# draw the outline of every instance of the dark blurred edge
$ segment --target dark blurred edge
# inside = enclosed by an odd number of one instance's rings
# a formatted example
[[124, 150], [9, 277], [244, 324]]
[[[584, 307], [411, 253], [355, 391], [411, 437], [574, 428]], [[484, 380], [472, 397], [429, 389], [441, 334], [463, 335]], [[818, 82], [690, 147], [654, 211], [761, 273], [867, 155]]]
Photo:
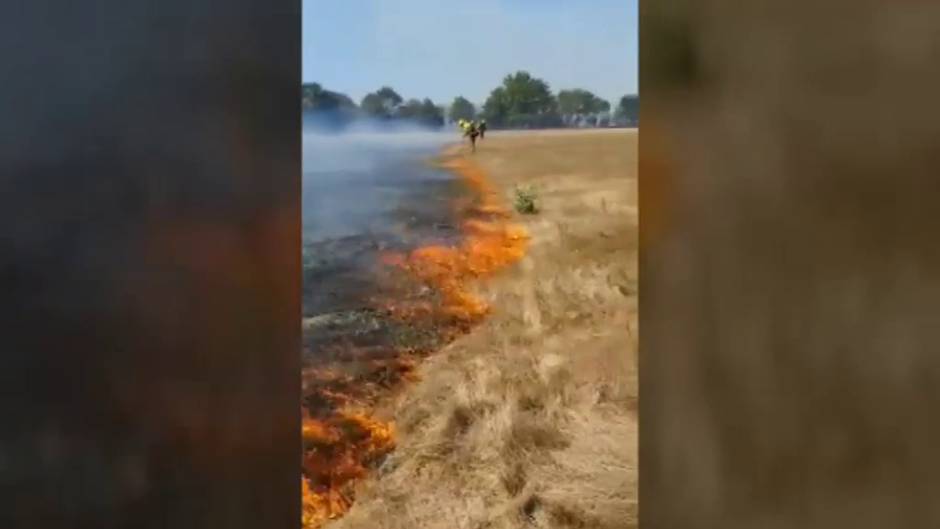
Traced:
[[650, 0], [641, 3], [640, 30], [642, 103], [640, 140], [641, 270], [640, 528], [647, 529], [827, 528], [940, 527], [940, 420], [940, 365], [937, 305], [940, 294], [940, 123], [937, 100], [940, 89], [940, 4], [935, 2]]
[[0, 527], [267, 528], [296, 527], [299, 522], [298, 446], [300, 271], [300, 0], [165, 0], [158, 2], [101, 0], [77, 3], [38, 1], [5, 3], [0, 9], [0, 320]]

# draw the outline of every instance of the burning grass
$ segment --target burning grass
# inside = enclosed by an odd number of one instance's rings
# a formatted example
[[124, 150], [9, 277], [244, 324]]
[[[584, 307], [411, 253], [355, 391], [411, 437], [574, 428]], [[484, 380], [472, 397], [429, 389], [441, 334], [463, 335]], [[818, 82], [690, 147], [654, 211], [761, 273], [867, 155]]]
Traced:
[[[637, 254], [635, 135], [606, 133], [493, 135], [473, 158], [487, 171], [488, 183], [510, 192], [517, 185], [537, 184], [540, 191], [540, 214], [517, 217], [529, 234], [520, 264], [484, 282], [466, 281], [476, 299], [486, 301], [486, 318], [439, 353], [415, 366], [421, 378], [396, 397], [393, 410], [396, 421], [395, 451], [376, 476], [363, 480], [355, 505], [330, 529], [572, 529], [635, 529], [637, 522], [636, 486], [637, 398], [636, 361]], [[408, 253], [396, 261], [404, 267], [415, 257]], [[478, 217], [492, 222], [494, 218], [478, 213]], [[427, 262], [418, 257], [418, 270]]]
[[465, 330], [468, 326], [479, 322], [489, 310], [488, 304], [472, 291], [474, 281], [485, 278], [519, 260], [524, 256], [529, 236], [523, 227], [508, 222], [508, 212], [501, 194], [488, 182], [482, 170], [467, 160], [454, 157], [441, 164], [460, 175], [473, 190], [477, 200], [470, 207], [471, 218], [466, 219], [461, 227], [465, 240], [458, 246], [429, 246], [418, 248], [409, 254], [389, 253], [384, 256], [385, 262], [403, 269], [441, 295], [437, 306], [429, 306], [426, 302], [410, 303], [391, 303], [390, 307], [395, 313], [408, 320], [413, 320], [417, 317], [437, 318], [439, 326]]
[[303, 527], [319, 527], [326, 521], [345, 512], [352, 503], [353, 495], [351, 488], [357, 480], [365, 476], [368, 467], [394, 448], [394, 430], [392, 424], [374, 420], [364, 415], [340, 412], [325, 420], [305, 419], [302, 429], [304, 452], [303, 464], [304, 476], [302, 493], [304, 510]]
[[336, 342], [331, 349], [319, 350], [319, 355], [344, 368], [338, 370], [324, 365], [304, 372], [303, 460], [302, 495], [304, 529], [314, 529], [346, 512], [354, 500], [356, 484], [395, 447], [395, 425], [371, 414], [377, 404], [412, 376], [416, 362], [433, 348], [454, 339], [482, 320], [490, 307], [474, 290], [475, 283], [520, 260], [525, 254], [528, 238], [526, 230], [509, 222], [510, 215], [502, 196], [487, 180], [482, 170], [468, 161], [455, 157], [443, 161], [442, 165], [460, 176], [474, 193], [472, 204], [457, 204], [464, 218], [461, 243], [454, 245], [429, 245], [406, 252], [387, 252], [381, 256], [382, 263], [407, 279], [404, 288], [385, 298], [372, 300], [383, 316], [385, 328], [398, 327], [397, 339], [376, 344]]

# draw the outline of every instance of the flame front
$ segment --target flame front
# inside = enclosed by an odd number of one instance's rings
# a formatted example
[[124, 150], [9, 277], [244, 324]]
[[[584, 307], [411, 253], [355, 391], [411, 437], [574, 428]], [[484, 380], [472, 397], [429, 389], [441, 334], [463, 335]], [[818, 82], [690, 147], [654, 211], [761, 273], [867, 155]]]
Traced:
[[[314, 389], [308, 398], [316, 401], [320, 412], [315, 418], [306, 413], [303, 420], [302, 528], [315, 529], [348, 511], [354, 499], [354, 488], [372, 465], [393, 450], [395, 445], [394, 425], [372, 417], [365, 411], [383, 394], [412, 376], [414, 365], [414, 351], [400, 346], [394, 353], [371, 363], [369, 374], [356, 377], [338, 374], [327, 369], [308, 370], [305, 374], [305, 385]], [[421, 247], [406, 254], [388, 253], [382, 256], [383, 263], [417, 280], [436, 294], [434, 302], [427, 299], [386, 300], [379, 303], [396, 319], [411, 324], [429, 325], [445, 342], [452, 340], [482, 320], [489, 310], [487, 303], [471, 289], [473, 282], [489, 276], [523, 258], [528, 242], [528, 235], [522, 227], [509, 223], [510, 214], [501, 196], [489, 183], [480, 169], [465, 159], [453, 158], [443, 163], [444, 168], [454, 171], [473, 190], [476, 199], [462, 225], [463, 242], [455, 247], [436, 245]], [[355, 355], [357, 351], [343, 351], [346, 356]]]
[[364, 477], [370, 465], [394, 449], [394, 430], [392, 424], [374, 420], [363, 414], [339, 412], [326, 420], [305, 419], [303, 423], [302, 434], [304, 446], [302, 488], [302, 528], [319, 528], [327, 521], [345, 513], [351, 505], [354, 498], [352, 488], [356, 481]]
[[403, 268], [440, 294], [441, 300], [437, 307], [429, 308], [427, 302], [389, 303], [390, 308], [397, 314], [406, 319], [419, 315], [437, 315], [439, 324], [464, 331], [471, 325], [479, 322], [489, 310], [487, 303], [472, 291], [472, 281], [489, 276], [522, 258], [526, 250], [529, 236], [523, 227], [508, 222], [509, 212], [500, 194], [490, 185], [481, 169], [467, 160], [454, 158], [441, 165], [459, 174], [476, 193], [477, 201], [471, 208], [471, 217], [462, 223], [463, 243], [456, 247], [433, 245], [419, 248], [406, 255], [390, 253], [385, 255], [384, 262]]

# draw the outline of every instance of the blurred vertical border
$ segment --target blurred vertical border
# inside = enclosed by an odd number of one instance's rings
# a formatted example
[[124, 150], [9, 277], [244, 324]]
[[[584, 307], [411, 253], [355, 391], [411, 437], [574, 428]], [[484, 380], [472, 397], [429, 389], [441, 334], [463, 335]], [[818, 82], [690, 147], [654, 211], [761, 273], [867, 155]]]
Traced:
[[940, 149], [936, 99], [940, 89], [940, 5], [936, 2], [652, 0], [641, 2], [640, 32], [642, 96], [640, 147], [641, 271], [640, 526], [646, 529], [843, 528], [940, 527], [940, 459], [934, 446], [940, 435], [940, 356], [936, 306], [940, 295]]
[[300, 517], [298, 496], [300, 255], [300, 0], [199, 0], [54, 2], [40, 1], [5, 3], [0, 12], [0, 380], [0, 528], [295, 527]]

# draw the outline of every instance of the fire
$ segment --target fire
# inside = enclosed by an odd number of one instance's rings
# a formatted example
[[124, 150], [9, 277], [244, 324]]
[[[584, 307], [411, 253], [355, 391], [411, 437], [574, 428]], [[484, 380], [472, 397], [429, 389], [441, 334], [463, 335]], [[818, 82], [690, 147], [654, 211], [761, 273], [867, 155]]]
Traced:
[[304, 446], [302, 488], [302, 501], [303, 511], [302, 528], [319, 528], [327, 521], [343, 514], [350, 506], [354, 498], [352, 486], [367, 474], [367, 467], [394, 449], [394, 427], [392, 423], [385, 423], [370, 418], [363, 414], [339, 412], [328, 418], [320, 420], [305, 419], [302, 428], [302, 437]]
[[[394, 424], [372, 418], [365, 410], [391, 388], [410, 378], [414, 367], [412, 352], [403, 347], [365, 365], [372, 371], [353, 377], [326, 368], [312, 369], [304, 373], [308, 410], [303, 422], [302, 528], [315, 529], [346, 512], [353, 502], [355, 483], [366, 476], [369, 468], [395, 448]], [[434, 301], [419, 297], [384, 301], [380, 304], [395, 318], [416, 328], [426, 324], [447, 342], [483, 319], [489, 311], [489, 305], [473, 291], [472, 284], [514, 263], [524, 256], [529, 236], [522, 227], [509, 223], [510, 214], [503, 198], [489, 183], [481, 169], [466, 160], [452, 158], [442, 165], [455, 172], [475, 193], [475, 203], [462, 210], [466, 217], [462, 225], [463, 242], [456, 247], [436, 245], [421, 247], [406, 254], [388, 253], [381, 258], [383, 264], [404, 272], [436, 295]], [[360, 352], [352, 346], [342, 353], [346, 357], [355, 357]], [[310, 416], [311, 407], [318, 411]]]
[[[474, 280], [487, 277], [523, 258], [528, 242], [528, 235], [523, 227], [508, 223], [509, 212], [502, 197], [488, 182], [483, 171], [467, 160], [454, 158], [441, 165], [455, 172], [476, 192], [478, 201], [470, 210], [473, 216], [462, 223], [464, 241], [459, 247], [437, 246], [420, 247], [407, 255], [387, 254], [382, 259], [387, 264], [403, 268], [439, 293], [441, 297], [438, 315], [459, 326], [471, 325], [481, 320], [489, 310], [487, 303], [472, 291], [471, 285]], [[418, 302], [407, 304], [391, 304], [392, 309], [407, 318], [418, 312], [427, 313], [426, 303]]]

